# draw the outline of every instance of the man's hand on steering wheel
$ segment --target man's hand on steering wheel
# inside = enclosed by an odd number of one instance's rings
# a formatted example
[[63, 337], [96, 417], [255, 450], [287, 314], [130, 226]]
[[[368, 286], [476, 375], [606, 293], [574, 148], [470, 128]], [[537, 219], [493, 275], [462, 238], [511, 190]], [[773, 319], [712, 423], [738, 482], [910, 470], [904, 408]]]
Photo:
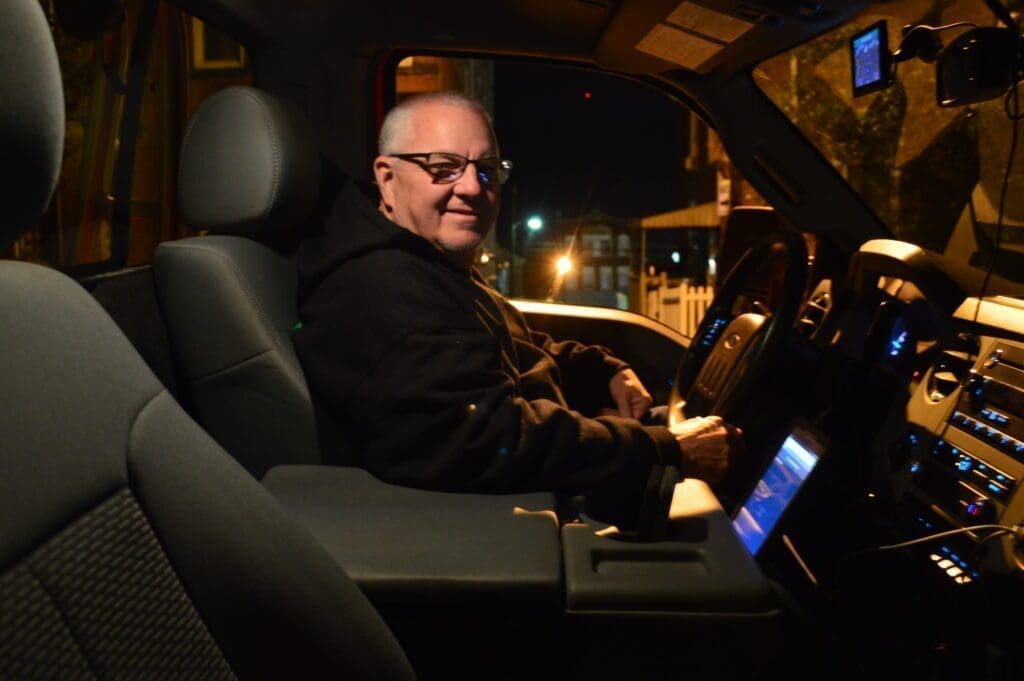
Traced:
[[718, 416], [704, 416], [686, 419], [669, 427], [680, 447], [682, 454], [680, 471], [683, 476], [697, 478], [713, 484], [721, 480], [727, 471], [732, 460], [738, 453], [738, 443], [743, 431], [727, 424]]

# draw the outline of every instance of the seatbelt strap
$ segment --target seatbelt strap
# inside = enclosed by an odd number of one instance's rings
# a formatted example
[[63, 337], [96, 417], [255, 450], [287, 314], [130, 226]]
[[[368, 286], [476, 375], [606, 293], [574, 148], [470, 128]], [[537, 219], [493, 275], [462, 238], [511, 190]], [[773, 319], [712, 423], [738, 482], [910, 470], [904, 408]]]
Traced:
[[122, 267], [127, 263], [130, 233], [131, 202], [136, 145], [140, 124], [140, 116], [148, 59], [157, 12], [159, 0], [142, 0], [132, 42], [132, 51], [125, 86], [124, 103], [119, 133], [120, 144], [114, 172], [113, 185], [114, 200], [111, 237], [111, 265]]

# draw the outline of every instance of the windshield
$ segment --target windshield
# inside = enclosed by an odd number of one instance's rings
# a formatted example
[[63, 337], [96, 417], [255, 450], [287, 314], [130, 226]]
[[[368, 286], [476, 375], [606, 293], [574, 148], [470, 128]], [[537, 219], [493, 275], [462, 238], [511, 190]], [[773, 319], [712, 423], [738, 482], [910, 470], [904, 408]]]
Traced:
[[[944, 25], [962, 21], [982, 26], [998, 26], [995, 17], [982, 0], [900, 0], [877, 5], [850, 22], [803, 45], [761, 63], [754, 71], [755, 82], [811, 141], [888, 227], [895, 238], [913, 243], [965, 265], [983, 269], [991, 263], [1002, 187], [1011, 144], [1012, 126], [1003, 97], [967, 106], [943, 108], [936, 104], [935, 64], [913, 59], [898, 63], [893, 86], [855, 98], [852, 93], [849, 42], [852, 36], [880, 20], [886, 20], [890, 50], [895, 51], [900, 44], [901, 27], [908, 24]], [[1024, 208], [1023, 155], [1018, 149], [1009, 180], [999, 252], [993, 271], [1005, 278], [1024, 282]], [[960, 26], [937, 34], [943, 46], [968, 29]], [[1021, 2], [1012, 2], [1010, 8], [1016, 18]]]

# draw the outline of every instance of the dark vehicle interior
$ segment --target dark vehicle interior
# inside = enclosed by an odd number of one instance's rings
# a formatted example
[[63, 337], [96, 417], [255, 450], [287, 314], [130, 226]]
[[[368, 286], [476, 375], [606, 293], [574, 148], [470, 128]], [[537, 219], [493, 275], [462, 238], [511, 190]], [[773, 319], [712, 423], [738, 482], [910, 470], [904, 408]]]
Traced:
[[[778, 0], [539, 0], [466, 3], [231, 0], [7, 1], [0, 10], [0, 147], [6, 167], [0, 253], [0, 678], [140, 676], [310, 678], [785, 678], [1024, 679], [1024, 646], [1017, 617], [1024, 602], [1024, 271], [1016, 158], [1021, 5], [988, 0], [865, 2]], [[635, 312], [516, 300], [534, 329], [610, 347], [635, 368], [672, 421], [714, 413], [743, 428], [745, 453], [715, 487], [658, 468], [639, 499], [582, 495], [567, 501], [541, 490], [499, 495], [452, 493], [392, 486], [361, 469], [323, 465], [309, 389], [289, 336], [298, 323], [294, 249], [330, 203], [341, 173], [367, 177], [382, 116], [395, 101], [395, 66], [409, 54], [504, 59], [619, 75], [680, 103], [717, 135], [731, 162], [767, 205], [733, 207], [721, 230], [715, 298], [691, 338]], [[146, 70], [170, 45], [157, 29], [179, 12], [242, 45], [250, 80], [234, 82], [209, 50], [202, 98], [160, 99], [179, 76]], [[119, 120], [109, 150], [90, 148], [71, 95], [84, 79], [62, 64], [72, 39], [95, 45]], [[65, 200], [64, 187], [83, 148], [103, 162], [95, 177], [109, 220]], [[94, 222], [94, 259], [66, 259], [70, 242], [42, 239], [56, 220]], [[158, 155], [174, 172], [161, 182], [145, 182], [137, 168]], [[144, 246], [136, 236], [146, 220], [172, 225]], [[901, 112], [893, 138], [880, 135], [891, 123], [890, 104]], [[142, 189], [171, 197], [161, 204], [138, 199]], [[853, 128], [869, 149], [850, 151]], [[836, 114], [840, 90], [852, 114]]]

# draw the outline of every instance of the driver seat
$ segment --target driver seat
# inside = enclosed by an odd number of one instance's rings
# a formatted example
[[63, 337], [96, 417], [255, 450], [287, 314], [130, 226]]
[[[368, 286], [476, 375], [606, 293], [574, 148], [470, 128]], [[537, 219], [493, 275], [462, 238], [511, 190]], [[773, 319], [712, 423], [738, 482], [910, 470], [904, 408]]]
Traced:
[[[313, 538], [296, 526], [271, 496], [184, 414], [98, 303], [76, 283], [55, 270], [20, 262], [0, 262], [0, 433], [0, 678], [236, 678], [317, 678], [410, 679], [414, 676], [403, 652], [367, 599]], [[54, 190], [63, 149], [64, 105], [59, 67], [48, 22], [37, 0], [7, 0], [0, 4], [0, 86], [7, 95], [0, 106], [0, 161], [19, 172], [0, 185], [0, 250], [38, 221]]]

